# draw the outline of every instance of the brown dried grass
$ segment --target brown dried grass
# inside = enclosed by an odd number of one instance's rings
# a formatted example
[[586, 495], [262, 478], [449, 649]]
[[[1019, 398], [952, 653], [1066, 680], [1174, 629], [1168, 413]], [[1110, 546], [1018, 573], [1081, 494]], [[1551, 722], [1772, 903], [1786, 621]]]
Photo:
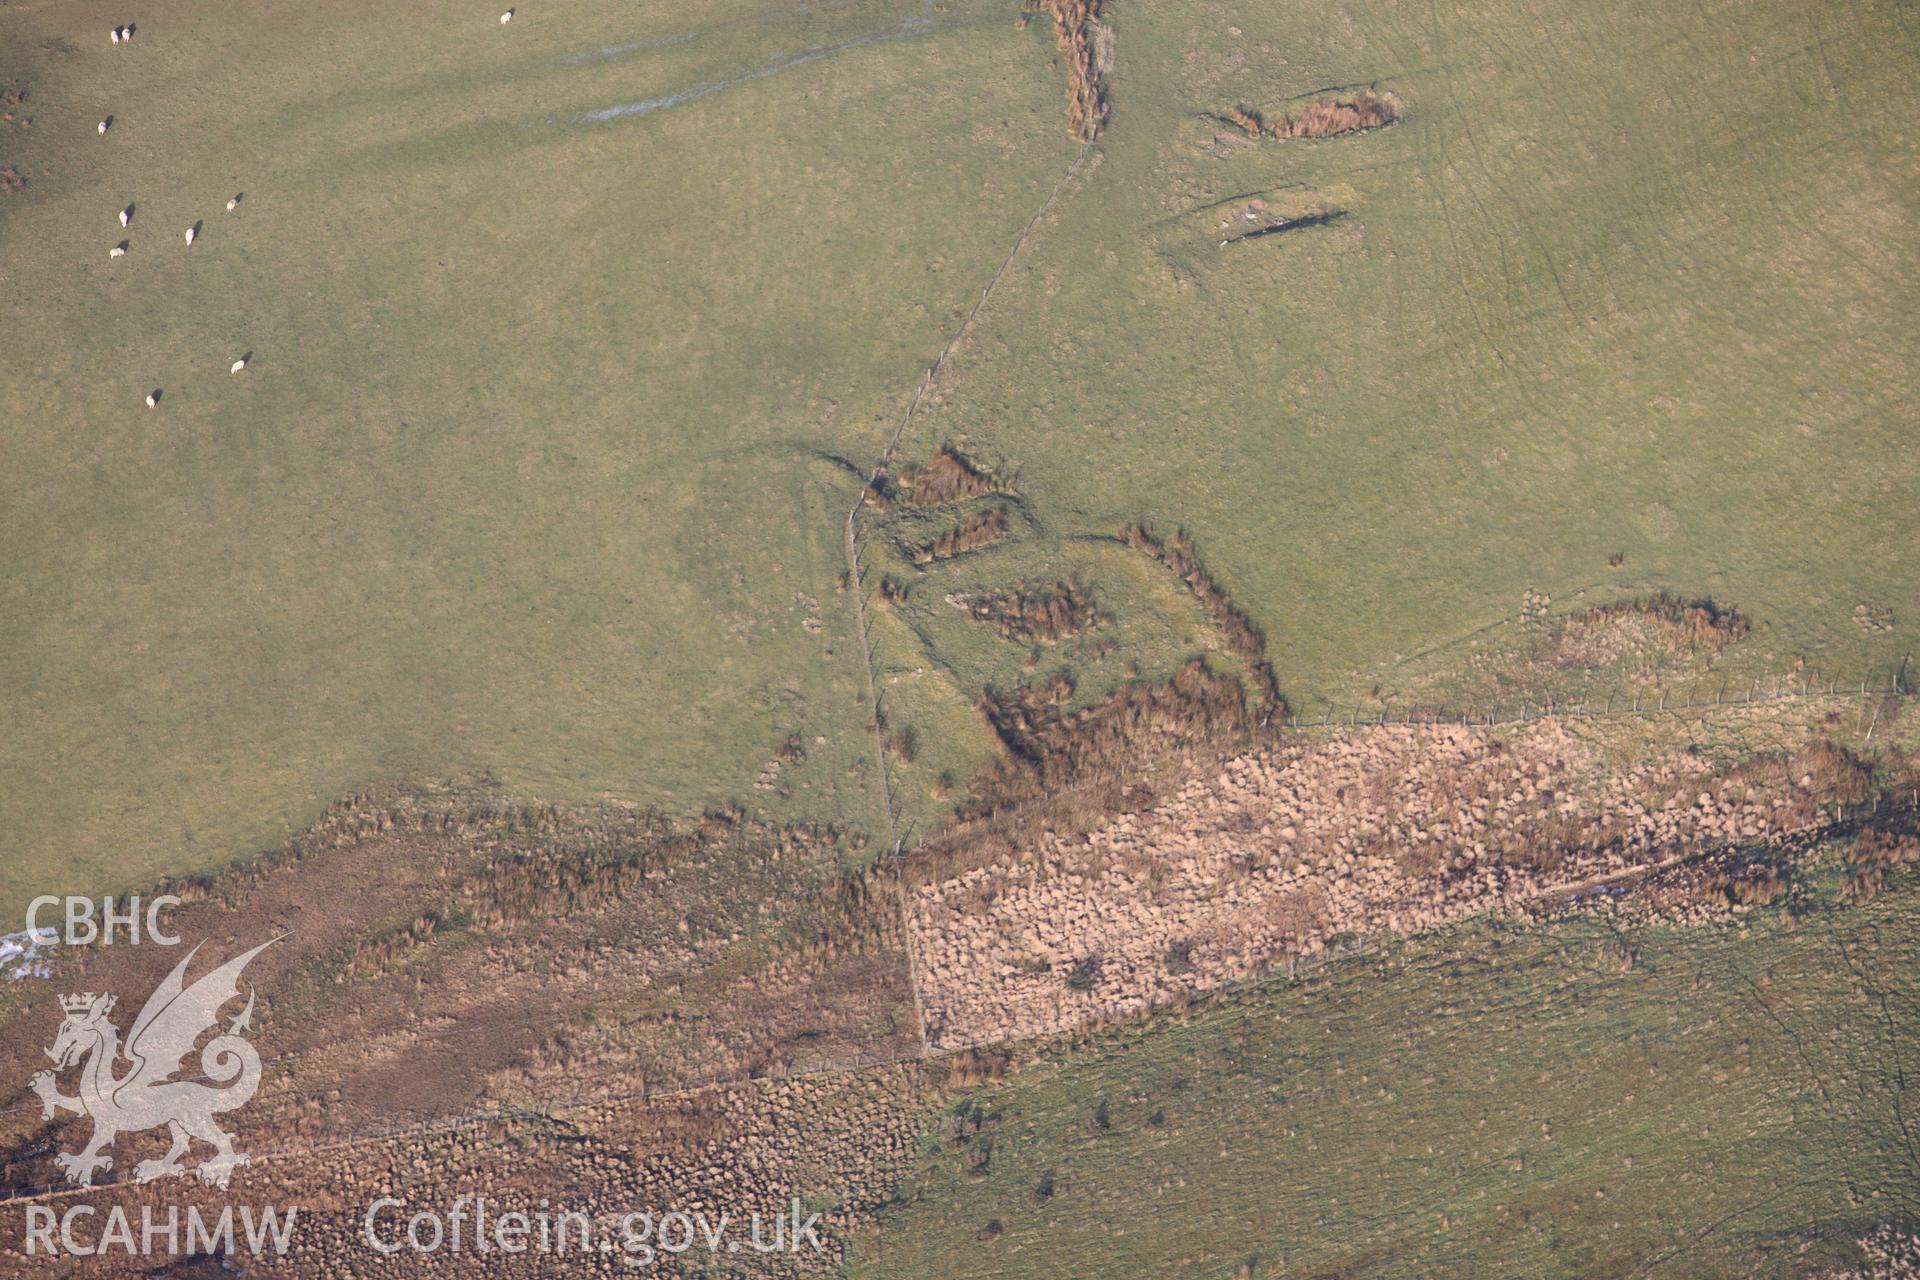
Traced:
[[1569, 615], [1564, 628], [1568, 634], [1605, 627], [1627, 618], [1648, 620], [1658, 625], [1677, 648], [1718, 653], [1751, 632], [1751, 622], [1734, 608], [1720, 606], [1710, 599], [1687, 601], [1663, 591], [1650, 596], [1584, 610]]
[[1101, 73], [1103, 57], [1101, 34], [1096, 25], [1103, 0], [1026, 0], [1026, 12], [1046, 11], [1053, 17], [1057, 46], [1068, 68], [1068, 124], [1070, 135], [1083, 142], [1095, 140], [1108, 119], [1108, 105]]
[[917, 549], [914, 555], [915, 563], [922, 565], [949, 558], [997, 542], [1009, 532], [1011, 522], [1007, 507], [997, 505], [969, 516], [931, 542]]
[[910, 506], [931, 506], [983, 497], [996, 492], [1006, 491], [1008, 487], [991, 472], [949, 445], [941, 445], [924, 466], [909, 464], [903, 467], [892, 490], [895, 500]]
[[1303, 138], [1321, 138], [1382, 127], [1392, 123], [1400, 117], [1399, 103], [1392, 95], [1368, 89], [1348, 99], [1324, 99], [1310, 103], [1296, 115], [1283, 116], [1269, 127], [1269, 133], [1276, 139]]
[[1047, 583], [1028, 582], [1009, 590], [981, 594], [949, 596], [950, 600], [977, 621], [992, 624], [1006, 640], [1056, 642], [1097, 624], [1100, 619], [1092, 595], [1077, 577], [1070, 576]]

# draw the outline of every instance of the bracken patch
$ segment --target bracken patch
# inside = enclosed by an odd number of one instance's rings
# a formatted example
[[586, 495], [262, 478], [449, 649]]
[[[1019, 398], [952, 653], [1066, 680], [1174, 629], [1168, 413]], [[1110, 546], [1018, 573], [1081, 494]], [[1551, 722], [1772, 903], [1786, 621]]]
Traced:
[[1098, 624], [1099, 615], [1090, 591], [1074, 576], [1047, 582], [1028, 582], [1009, 590], [981, 593], [954, 593], [947, 596], [948, 602], [968, 613], [976, 621], [993, 625], [1007, 640], [1055, 642]]
[[1400, 119], [1401, 111], [1397, 100], [1390, 94], [1367, 89], [1349, 98], [1322, 99], [1311, 103], [1297, 113], [1280, 117], [1268, 126], [1269, 135], [1277, 139], [1322, 138], [1383, 127]]
[[978, 498], [997, 492], [1007, 491], [1010, 487], [991, 472], [949, 445], [941, 445], [925, 465], [905, 464], [890, 487], [894, 499], [904, 505], [925, 507]]
[[1563, 632], [1571, 642], [1587, 631], [1607, 629], [1624, 620], [1642, 620], [1655, 624], [1673, 647], [1717, 654], [1751, 632], [1751, 622], [1739, 612], [1706, 599], [1687, 601], [1663, 591], [1654, 595], [1575, 612], [1567, 618]]
[[996, 543], [1009, 532], [1011, 522], [1007, 507], [995, 505], [987, 510], [972, 514], [915, 551], [914, 558], [916, 564], [924, 565]]
[[1026, 0], [1025, 14], [1044, 11], [1053, 18], [1057, 45], [1068, 70], [1068, 125], [1070, 134], [1084, 143], [1096, 138], [1109, 118], [1103, 71], [1110, 58], [1110, 38], [1098, 20], [1103, 0]]
[[1141, 758], [1194, 747], [1248, 727], [1244, 695], [1236, 679], [1213, 671], [1196, 657], [1166, 682], [1136, 682], [1077, 712], [1064, 710], [1075, 689], [1070, 674], [1061, 671], [1043, 683], [1004, 692], [987, 689], [977, 704], [1006, 753], [982, 772], [975, 784], [976, 802], [958, 816], [969, 820], [1021, 800], [1074, 784], [1092, 775], [1115, 770]]

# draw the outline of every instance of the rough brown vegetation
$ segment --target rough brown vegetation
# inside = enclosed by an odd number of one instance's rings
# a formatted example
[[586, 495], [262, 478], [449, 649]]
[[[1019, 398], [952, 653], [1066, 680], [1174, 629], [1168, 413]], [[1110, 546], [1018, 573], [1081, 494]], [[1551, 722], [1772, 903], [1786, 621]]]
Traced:
[[1025, 8], [1028, 13], [1045, 10], [1053, 19], [1058, 48], [1068, 68], [1068, 123], [1070, 135], [1086, 143], [1097, 137], [1109, 117], [1104, 80], [1103, 29], [1098, 22], [1103, 0], [1026, 0]]
[[1820, 1272], [1814, 1280], [1920, 1280], [1920, 1235], [1913, 1228], [1884, 1224], [1856, 1242], [1861, 1258], [1861, 1265], [1841, 1270]]
[[1177, 574], [1221, 630], [1230, 650], [1246, 662], [1252, 680], [1257, 710], [1262, 717], [1284, 716], [1287, 709], [1266, 653], [1265, 637], [1248, 616], [1236, 605], [1203, 565], [1184, 530], [1177, 530], [1166, 539], [1158, 538], [1145, 524], [1134, 523], [1121, 530], [1125, 543], [1142, 551]]
[[1868, 901], [1880, 891], [1890, 874], [1899, 867], [1920, 862], [1920, 838], [1910, 833], [1875, 828], [1864, 832], [1850, 849], [1840, 891], [1844, 900], [1855, 903]]
[[976, 802], [961, 816], [974, 817], [1015, 802], [1075, 784], [1089, 775], [1107, 772], [1143, 757], [1198, 747], [1222, 735], [1247, 728], [1244, 694], [1236, 680], [1216, 673], [1196, 657], [1166, 682], [1135, 682], [1076, 712], [1064, 709], [1075, 687], [1064, 671], [1041, 683], [1005, 692], [987, 689], [977, 704], [1006, 753], [975, 782]]
[[[919, 1046], [894, 891], [883, 870], [844, 870], [851, 844], [826, 828], [766, 826], [725, 811], [696, 824], [670, 822], [647, 810], [515, 808], [430, 797], [346, 804], [275, 856], [189, 886], [174, 925], [188, 939], [253, 941], [284, 934], [248, 971], [260, 990], [256, 1045], [273, 1067], [248, 1119], [291, 1140], [330, 1140], [375, 1124], [424, 1119], [477, 1104], [599, 1096], [909, 1057]], [[54, 955], [56, 982], [126, 993], [149, 991], [179, 957], [163, 947], [111, 947]], [[0, 1067], [21, 1088], [60, 1017], [49, 999], [21, 1001], [4, 1015]], [[0, 1115], [0, 1150], [41, 1150], [61, 1130], [32, 1107]], [[59, 1176], [46, 1158], [9, 1165], [9, 1183], [45, 1184]]]
[[[650, 1264], [622, 1247], [621, 1221], [632, 1212], [731, 1215], [742, 1242], [749, 1240], [746, 1215], [789, 1215], [795, 1197], [823, 1213], [818, 1235], [824, 1248], [760, 1256], [746, 1249], [711, 1260], [703, 1247], [684, 1256], [698, 1274], [712, 1274], [700, 1264], [724, 1260], [728, 1276], [839, 1275], [847, 1238], [885, 1204], [914, 1157], [914, 1135], [925, 1108], [940, 1098], [936, 1074], [909, 1063], [833, 1077], [739, 1083], [666, 1097], [629, 1099], [547, 1112], [505, 1113], [476, 1122], [324, 1147], [258, 1145], [226, 1193], [179, 1180], [98, 1188], [87, 1198], [100, 1214], [119, 1204], [138, 1228], [140, 1205], [198, 1207], [211, 1219], [223, 1204], [300, 1205], [292, 1251], [284, 1258], [232, 1258], [214, 1274], [258, 1274], [327, 1280], [440, 1273], [504, 1276], [683, 1274], [658, 1253]], [[403, 1203], [388, 1222], [399, 1235], [407, 1215], [424, 1208], [445, 1213], [460, 1196], [484, 1195], [489, 1215], [572, 1212], [584, 1215], [595, 1238], [614, 1242], [610, 1253], [579, 1248], [576, 1227], [565, 1255], [493, 1250], [483, 1259], [474, 1252], [471, 1220], [465, 1254], [380, 1256], [361, 1235], [368, 1205], [383, 1194]], [[19, 1258], [22, 1215], [15, 1212], [0, 1227], [0, 1274], [43, 1275], [46, 1261]], [[65, 1263], [62, 1275], [127, 1275], [124, 1255]]]
[[1056, 642], [1095, 625], [1100, 618], [1092, 595], [1077, 577], [1070, 576], [1049, 582], [1027, 582], [1008, 590], [974, 593], [949, 593], [948, 602], [966, 611], [974, 620], [992, 625], [1008, 640]]
[[925, 507], [983, 497], [993, 493], [1006, 491], [1009, 486], [990, 471], [949, 445], [942, 445], [924, 465], [908, 464], [902, 467], [891, 487], [894, 499], [906, 505]]
[[[1570, 901], [1718, 850], [1766, 846], [1831, 825], [1830, 803], [1857, 803], [1866, 784], [1864, 768], [1845, 751], [1825, 745], [1727, 768], [1682, 750], [1612, 767], [1555, 721], [1513, 733], [1461, 728], [1382, 727], [1245, 754], [1085, 833], [1020, 823], [992, 855], [969, 866], [931, 864], [918, 875], [909, 903], [929, 1033], [937, 1044], [956, 1045], [1051, 1033], [1171, 1002], [1330, 950], [1344, 936], [1417, 931], [1497, 908]], [[1676, 897], [1721, 912], [1772, 902], [1786, 887], [1768, 858], [1753, 867], [1723, 865], [1675, 886]]]
[[1565, 621], [1565, 635], [1571, 643], [1588, 631], [1610, 629], [1623, 620], [1647, 621], [1658, 627], [1674, 646], [1716, 654], [1751, 632], [1751, 622], [1735, 609], [1723, 607], [1710, 600], [1685, 601], [1664, 591], [1651, 596], [1574, 612]]
[[1321, 138], [1381, 127], [1394, 122], [1400, 115], [1399, 103], [1391, 94], [1368, 89], [1347, 98], [1332, 98], [1313, 101], [1296, 114], [1283, 115], [1269, 126], [1269, 133], [1276, 139], [1301, 138]]
[[993, 543], [1006, 536], [1010, 528], [1010, 517], [1006, 506], [996, 505], [983, 511], [975, 512], [915, 551], [915, 563], [924, 565], [938, 560], [950, 558]]
[[1264, 120], [1260, 112], [1243, 104], [1237, 104], [1227, 112], [1227, 119], [1238, 126], [1251, 138], [1257, 139], [1261, 137], [1265, 130]]

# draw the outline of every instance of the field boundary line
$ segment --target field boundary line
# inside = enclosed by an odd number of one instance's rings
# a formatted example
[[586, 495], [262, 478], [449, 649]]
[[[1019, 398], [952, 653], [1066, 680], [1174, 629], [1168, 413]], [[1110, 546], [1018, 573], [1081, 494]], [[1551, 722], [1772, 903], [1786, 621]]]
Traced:
[[931, 1052], [919, 982], [919, 966], [900, 866], [903, 842], [897, 831], [897, 816], [883, 729], [884, 714], [866, 600], [865, 578], [860, 557], [860, 517], [867, 499], [892, 460], [926, 393], [932, 389], [954, 351], [970, 332], [978, 315], [1069, 182], [1077, 175], [1094, 145], [1084, 142], [1075, 157], [1020, 232], [960, 324], [927, 369], [848, 512], [844, 524], [844, 547], [847, 563], [848, 587], [854, 597], [869, 715], [868, 730], [873, 738], [889, 857], [893, 865], [899, 924], [907, 957], [917, 1029], [924, 1051]]

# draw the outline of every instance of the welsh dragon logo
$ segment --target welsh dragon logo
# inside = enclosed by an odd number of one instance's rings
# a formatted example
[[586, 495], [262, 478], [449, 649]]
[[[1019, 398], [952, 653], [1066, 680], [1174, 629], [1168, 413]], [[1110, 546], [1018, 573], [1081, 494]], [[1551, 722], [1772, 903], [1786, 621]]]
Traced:
[[[254, 1095], [262, 1072], [259, 1055], [241, 1033], [249, 1029], [254, 1002], [250, 987], [245, 1008], [200, 1050], [200, 1078], [173, 1079], [202, 1033], [216, 1026], [221, 1007], [239, 996], [239, 976], [248, 963], [276, 938], [242, 954], [186, 986], [184, 977], [197, 945], [155, 989], [135, 1019], [123, 1046], [118, 1028], [109, 1020], [116, 998], [90, 993], [60, 997], [65, 1017], [48, 1054], [60, 1071], [80, 1064], [78, 1096], [60, 1094], [53, 1071], [39, 1071], [28, 1083], [41, 1100], [43, 1119], [62, 1109], [91, 1117], [95, 1125], [91, 1141], [79, 1153], [62, 1153], [56, 1158], [70, 1183], [89, 1187], [97, 1171], [111, 1169], [113, 1159], [104, 1153], [118, 1134], [166, 1126], [172, 1145], [163, 1158], [137, 1163], [133, 1177], [142, 1182], [185, 1172], [182, 1162], [195, 1138], [216, 1149], [194, 1169], [202, 1182], [226, 1188], [236, 1167], [247, 1160], [213, 1118], [242, 1106]], [[129, 1066], [116, 1075], [123, 1059]]]

